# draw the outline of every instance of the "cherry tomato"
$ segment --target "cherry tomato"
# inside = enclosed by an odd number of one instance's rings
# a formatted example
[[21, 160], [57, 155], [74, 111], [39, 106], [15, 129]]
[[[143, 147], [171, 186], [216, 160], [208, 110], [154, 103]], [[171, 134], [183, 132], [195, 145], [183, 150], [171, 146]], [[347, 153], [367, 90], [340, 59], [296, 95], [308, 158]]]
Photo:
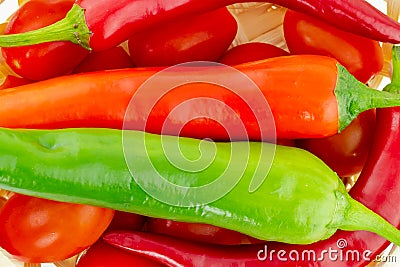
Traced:
[[[67, 74], [87, 56], [88, 50], [70, 42], [50, 42], [41, 44], [10, 48], [2, 48], [2, 53], [6, 62], [14, 72], [23, 77], [32, 80], [42, 80], [53, 77]], [[5, 30], [5, 34], [20, 33], [44, 27], [64, 18], [66, 14], [70, 9], [75, 1], [73, 0], [30, 0], [20, 7], [12, 17]]]
[[178, 222], [171, 220], [155, 218], [148, 218], [146, 224], [146, 230], [150, 232], [157, 233], [192, 241], [199, 242], [214, 244], [230, 245], [249, 244], [265, 242], [234, 231], [207, 224], [194, 223]]
[[359, 80], [365, 83], [383, 68], [383, 52], [378, 42], [356, 35], [342, 31], [311, 17], [288, 9], [284, 18], [283, 26], [284, 30], [284, 35], [289, 51], [293, 54], [314, 54], [330, 56], [335, 58], [345, 67]]
[[112, 221], [108, 228], [108, 230], [138, 230], [142, 229], [143, 225], [145, 224], [146, 218], [146, 217], [137, 214], [119, 211], [115, 211], [115, 213]]
[[218, 62], [228, 65], [236, 65], [253, 61], [261, 60], [274, 57], [285, 56], [289, 55], [288, 52], [276, 46], [270, 44], [258, 42], [251, 42], [236, 46], [226, 52]]
[[70, 257], [82, 251], [97, 241], [110, 223], [114, 214], [114, 210], [91, 206], [59, 202], [17, 194], [14, 194], [0, 210], [0, 246], [18, 259], [24, 262], [31, 262], [35, 263], [60, 261]]
[[77, 267], [160, 267], [165, 266], [161, 264], [151, 260], [132, 253], [127, 252], [121, 249], [116, 248], [112, 246], [101, 240], [99, 240], [84, 253], [78, 260]]
[[295, 147], [296, 145], [296, 144], [295, 140], [287, 139], [278, 139], [277, 141], [276, 139], [276, 144], [279, 145], [286, 146]]
[[3, 89], [15, 87], [31, 83], [33, 81], [31, 81], [27, 79], [11, 75], [7, 75], [5, 79], [1, 85], [0, 86], [0, 90]]
[[129, 68], [134, 66], [132, 61], [128, 53], [121, 47], [117, 46], [107, 50], [101, 51], [92, 52], [74, 69], [73, 73], [79, 73], [106, 70], [116, 69]]
[[136, 66], [168, 66], [190, 61], [217, 61], [228, 48], [236, 36], [237, 30], [237, 22], [226, 8], [222, 8], [211, 12], [174, 21], [164, 24], [161, 28], [159, 25], [136, 34], [129, 39], [128, 44], [130, 54]]
[[370, 110], [362, 113], [345, 129], [340, 133], [330, 137], [318, 139], [312, 139], [296, 140], [297, 146], [309, 151], [317, 156], [321, 159], [337, 173], [341, 177], [348, 177], [359, 173], [363, 167], [369, 152], [370, 145], [373, 140], [373, 135], [375, 123], [375, 110]]

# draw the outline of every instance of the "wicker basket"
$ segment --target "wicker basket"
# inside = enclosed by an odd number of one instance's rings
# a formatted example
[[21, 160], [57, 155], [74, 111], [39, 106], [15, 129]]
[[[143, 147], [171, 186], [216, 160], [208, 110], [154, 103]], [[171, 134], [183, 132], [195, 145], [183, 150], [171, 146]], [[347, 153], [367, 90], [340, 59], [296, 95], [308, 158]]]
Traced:
[[[272, 44], [287, 50], [287, 47], [283, 35], [282, 23], [284, 14], [286, 9], [278, 6], [267, 3], [251, 3], [237, 4], [228, 7], [237, 20], [239, 26], [237, 35], [231, 47], [248, 42], [264, 42]], [[13, 267], [17, 266], [30, 267], [43, 267], [47, 266], [68, 267], [74, 267], [78, 256], [68, 259], [64, 261], [51, 264], [33, 264], [17, 262], [5, 252], [0, 250], [0, 267]], [[388, 82], [391, 68], [391, 50], [392, 46], [389, 44], [382, 44], [384, 53], [385, 62], [383, 70], [369, 83], [370, 87], [375, 88], [382, 88]], [[400, 7], [400, 0], [386, 0], [387, 4], [387, 14], [396, 19], [399, 19]], [[400, 249], [396, 246], [391, 245], [384, 251], [382, 255], [398, 255], [400, 260]], [[0, 83], [4, 77], [13, 72], [3, 62], [2, 64], [0, 59]], [[0, 207], [3, 205], [11, 193], [0, 189]], [[349, 189], [356, 181], [357, 177], [353, 177], [346, 182]], [[367, 266], [389, 266], [389, 264], [381, 263], [372, 263]], [[24, 0], [17, 2], [22, 3]], [[0, 4], [4, 1], [0, 0]]]

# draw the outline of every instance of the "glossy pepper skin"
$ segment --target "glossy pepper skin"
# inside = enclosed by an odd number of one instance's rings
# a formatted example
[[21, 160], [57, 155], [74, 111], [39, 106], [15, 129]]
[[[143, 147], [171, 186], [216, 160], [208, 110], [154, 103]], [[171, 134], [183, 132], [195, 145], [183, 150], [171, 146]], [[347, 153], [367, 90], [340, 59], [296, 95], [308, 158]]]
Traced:
[[[203, 66], [192, 68], [179, 68], [165, 74], [174, 84], [182, 82], [182, 76], [187, 81], [195, 81], [178, 87], [164, 95], [158, 93], [166, 85], [162, 79], [148, 79], [159, 73], [160, 68], [144, 68], [91, 73], [60, 77], [32, 84], [0, 91], [0, 126], [12, 128], [42, 128], [46, 129], [78, 127], [122, 128], [124, 124], [126, 129], [143, 130], [153, 133], [160, 133], [197, 138], [211, 138], [215, 140], [271, 140], [275, 135], [275, 128], [266, 122], [274, 121], [276, 128], [276, 137], [290, 139], [329, 136], [341, 131], [357, 116], [357, 112], [376, 107], [400, 105], [400, 96], [367, 88], [364, 84], [360, 83], [332, 58], [320, 56], [301, 55], [269, 59], [236, 66], [240, 74], [225, 66]], [[243, 80], [243, 73], [259, 87], [249, 86], [240, 86], [235, 93], [217, 84]], [[150, 88], [140, 90], [141, 98], [127, 109], [131, 99], [146, 81], [152, 82]], [[227, 108], [215, 109], [215, 103], [202, 102], [201, 98], [216, 99], [234, 111], [230, 112]], [[272, 113], [268, 114], [262, 113], [254, 107], [259, 107], [267, 100]], [[186, 112], [182, 113], [172, 112], [174, 108], [186, 101]], [[143, 104], [156, 104], [148, 116]], [[154, 103], [154, 94], [158, 101]], [[196, 82], [200, 80], [213, 82]], [[213, 119], [203, 119], [208, 116]], [[242, 131], [244, 125], [246, 134]], [[228, 136], [227, 129], [231, 129]]]
[[[213, 143], [195, 139], [155, 135], [142, 132], [105, 129], [27, 130], [15, 130], [3, 128], [0, 132], [1, 151], [0, 156], [0, 186], [6, 190], [60, 201], [82, 203], [131, 212], [152, 217], [158, 217], [190, 222], [207, 223], [246, 234], [259, 239], [298, 244], [307, 244], [328, 238], [339, 229], [372, 231], [395, 243], [400, 244], [400, 231], [373, 212], [350, 197], [339, 177], [319, 159], [304, 150], [258, 142]], [[203, 185], [208, 185], [223, 178], [222, 173], [239, 174], [239, 178], [230, 191], [226, 191], [224, 195], [207, 203], [201, 194], [190, 194], [191, 189]], [[192, 173], [170, 162], [181, 162], [180, 153], [169, 153], [167, 158], [164, 149], [173, 147], [178, 141], [181, 155], [190, 160], [201, 158], [210, 164], [202, 168], [202, 161], [194, 161]], [[148, 161], [161, 177], [175, 185], [189, 188], [181, 192], [176, 186], [164, 187], [148, 167]], [[248, 151], [248, 161], [243, 165], [243, 157], [233, 157], [239, 151]], [[264, 178], [251, 193], [250, 188], [258, 176]], [[230, 183], [223, 182], [213, 189], [222, 189]], [[156, 199], [167, 195], [170, 204]], [[142, 186], [151, 191], [151, 195], [145, 192]], [[207, 197], [211, 192], [206, 189]], [[235, 179], [229, 175], [229, 181]]]
[[[165, 0], [140, 1], [122, 0], [117, 2], [108, 0], [78, 0], [70, 17], [71, 18], [61, 23], [64, 32], [55, 34], [49, 30], [43, 37], [36, 33], [17, 38], [8, 36], [0, 39], [0, 46], [18, 46], [48, 41], [69, 40], [80, 44], [84, 47], [99, 50], [107, 49], [117, 45], [126, 40], [136, 32], [143, 29], [172, 20], [185, 15], [191, 15], [209, 11], [235, 3], [245, 2], [248, 0], [223, 0], [219, 1], [209, 0]], [[273, 3], [319, 18], [342, 29], [379, 41], [396, 43], [400, 43], [400, 24], [384, 14], [365, 1], [343, 0], [339, 1], [331, 0], [322, 1], [318, 0], [274, 0]]]
[[149, 260], [143, 257], [131, 254], [121, 250], [115, 248], [109, 245], [105, 241], [100, 240], [90, 247], [79, 259], [76, 266], [79, 267], [109, 267], [124, 266], [141, 267], [139, 266], [148, 267], [165, 267], [165, 266], [157, 262]]
[[167, 23], [146, 29], [135, 34], [128, 40], [128, 45], [131, 57], [136, 66], [142, 67], [151, 66], [170, 66], [181, 63], [192, 61], [217, 61], [221, 56], [229, 47], [236, 36], [238, 26], [236, 21], [232, 14], [225, 8], [221, 8], [213, 11], [198, 15], [186, 16], [178, 20]]
[[193, 242], [198, 242], [206, 244], [236, 245], [245, 244], [254, 244], [263, 242], [263, 241], [255, 239], [237, 232], [207, 224], [179, 222], [171, 220], [156, 218], [148, 218], [146, 222], [145, 231], [168, 236]]
[[[236, 3], [247, 2], [244, 0], [223, 0], [219, 1], [207, 0], [182, 0], [160, 1], [133, 1], [127, 0], [119, 1], [110, 5], [110, 1], [86, 0], [81, 0], [76, 3], [86, 10], [85, 16], [89, 28], [93, 33], [90, 40], [90, 46], [94, 49], [104, 49], [118, 44], [127, 39], [128, 32], [130, 35], [138, 29], [146, 27], [145, 23], [149, 25], [154, 25], [175, 17], [203, 12]], [[382, 13], [365, 1], [340, 0], [342, 1], [328, 0], [323, 1], [315, 0], [274, 0], [270, 2], [320, 18], [330, 24], [354, 33], [373, 39], [386, 42], [400, 43], [400, 24], [390, 18]], [[131, 16], [131, 12], [135, 12], [136, 16]]]
[[[293, 250], [301, 254], [308, 251], [313, 251], [318, 255], [330, 249], [338, 249], [338, 240], [345, 240], [347, 244], [342, 253], [356, 251], [361, 258], [348, 258], [348, 260], [331, 260], [326, 256], [319, 261], [312, 259], [307, 259], [291, 261], [281, 261], [276, 254], [262, 262], [257, 256], [270, 256], [265, 254], [265, 246], [256, 245], [236, 248], [223, 246], [212, 248], [198, 244], [186, 243], [182, 241], [177, 242], [173, 239], [167, 240], [162, 237], [138, 233], [115, 233], [105, 237], [107, 241], [121, 247], [121, 242], [126, 236], [131, 248], [125, 247], [131, 251], [135, 244], [129, 235], [136, 236], [136, 242], [141, 242], [134, 253], [152, 255], [154, 260], [178, 264], [180, 266], [201, 266], [210, 263], [222, 266], [234, 266], [239, 263], [248, 266], [260, 267], [265, 265], [278, 267], [283, 266], [291, 267], [300, 265], [304, 266], [344, 267], [363, 266], [369, 263], [389, 245], [387, 241], [377, 235], [364, 231], [347, 232], [339, 231], [330, 238], [310, 245], [299, 246], [270, 242], [266, 244], [269, 251], [276, 251], [283, 250], [287, 252]], [[400, 199], [400, 180], [398, 179], [400, 154], [400, 141], [398, 137], [400, 133], [400, 108], [377, 109], [375, 138], [365, 166], [350, 194], [354, 198], [381, 215], [394, 225], [400, 228], [400, 213], [392, 211], [397, 210]], [[396, 47], [393, 56], [394, 74], [391, 85], [385, 89], [394, 93], [400, 93], [400, 49]], [[368, 251], [372, 252], [365, 259], [360, 255]], [[191, 255], [184, 258], [180, 255]]]

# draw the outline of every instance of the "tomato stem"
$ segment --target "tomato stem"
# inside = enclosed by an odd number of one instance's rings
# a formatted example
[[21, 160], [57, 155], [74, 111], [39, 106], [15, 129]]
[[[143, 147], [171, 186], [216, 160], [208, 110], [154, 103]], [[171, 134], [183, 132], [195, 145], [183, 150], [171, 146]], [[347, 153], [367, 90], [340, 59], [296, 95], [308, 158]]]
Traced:
[[0, 35], [0, 47], [14, 47], [31, 45], [48, 42], [57, 41], [69, 41], [79, 45], [91, 51], [89, 41], [91, 33], [85, 21], [84, 10], [79, 5], [75, 4], [67, 14], [65, 18], [57, 22], [46, 27], [31, 31], [22, 33], [14, 34]]
[[338, 131], [340, 132], [346, 128], [358, 115], [364, 111], [375, 108], [382, 108], [400, 106], [400, 97], [398, 94], [391, 92], [375, 90], [370, 88], [356, 79], [342, 66], [338, 64], [338, 82], [335, 90], [335, 94], [337, 98], [339, 111], [339, 126]]

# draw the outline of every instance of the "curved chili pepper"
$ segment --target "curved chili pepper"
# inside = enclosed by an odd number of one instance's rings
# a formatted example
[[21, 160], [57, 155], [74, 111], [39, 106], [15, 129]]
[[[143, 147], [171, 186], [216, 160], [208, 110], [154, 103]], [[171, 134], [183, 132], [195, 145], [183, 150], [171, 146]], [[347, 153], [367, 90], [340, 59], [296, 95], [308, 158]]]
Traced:
[[[285, 266], [289, 267], [298, 266], [348, 267], [363, 266], [371, 261], [389, 245], [387, 241], [376, 235], [363, 231], [347, 232], [339, 231], [328, 239], [309, 245], [300, 246], [269, 242], [264, 245], [254, 245], [242, 247], [236, 247], [216, 246], [212, 247], [171, 239], [150, 234], [134, 233], [111, 233], [105, 236], [106, 241], [120, 247], [124, 247], [139, 254], [145, 254], [161, 262], [168, 262], [170, 266], [206, 266], [210, 264], [225, 267], [240, 264], [244, 266]], [[400, 199], [400, 180], [397, 176], [400, 172], [400, 167], [398, 163], [400, 159], [400, 108], [388, 108], [386, 109], [377, 109], [377, 116], [374, 142], [365, 166], [357, 182], [350, 192], [353, 197], [385, 218], [396, 226], [400, 227], [400, 212], [393, 212], [397, 210]], [[392, 83], [386, 88], [389, 92], [400, 93], [400, 52], [398, 47], [393, 58], [394, 71]], [[287, 255], [291, 252], [295, 252], [292, 261]], [[281, 255], [277, 255], [279, 251], [283, 251]], [[329, 250], [333, 258], [328, 256]], [[140, 245], [135, 243], [140, 240]], [[182, 255], [189, 255], [187, 258]], [[132, 237], [136, 237], [136, 241]]]
[[76, 267], [114, 267], [118, 266], [123, 267], [165, 267], [165, 266], [156, 262], [147, 259], [143, 257], [138, 256], [127, 253], [121, 250], [116, 249], [103, 241], [99, 241], [91, 246], [83, 255], [79, 257]]
[[[173, 85], [185, 83], [164, 95], [159, 90], [165, 87], [165, 79], [154, 79], [155, 74], [159, 74], [159, 68], [147, 68], [101, 72], [60, 77], [16, 88], [0, 90], [0, 126], [12, 128], [56, 128], [79, 127], [122, 128], [124, 124], [127, 129], [144, 130], [153, 133], [160, 133], [197, 138], [211, 138], [215, 140], [272, 140], [275, 136], [275, 129], [267, 123], [274, 120], [276, 127], [276, 137], [287, 139], [329, 136], [341, 131], [361, 112], [367, 109], [400, 105], [400, 96], [371, 89], [359, 82], [332, 58], [321, 56], [299, 55], [275, 58], [236, 66], [239, 73], [226, 66], [179, 67], [165, 70], [164, 74]], [[258, 87], [245, 85], [238, 88], [234, 92], [214, 83], [226, 84], [243, 78], [243, 74], [250, 78]], [[229, 108], [216, 110], [215, 103], [199, 103], [196, 99], [204, 98], [217, 100]], [[127, 111], [130, 101], [139, 90], [142, 94], [139, 103], [134, 102]], [[186, 101], [185, 113], [172, 112], [175, 107]], [[266, 99], [273, 115], [265, 113], [266, 105], [258, 109]], [[145, 93], [141, 87], [146, 80], [152, 83]], [[148, 115], [142, 104], [155, 105]], [[135, 109], [135, 105], [142, 106]], [[246, 132], [242, 131], [244, 125]], [[226, 128], [231, 130], [228, 134]]]
[[[162, 23], [179, 17], [208, 11], [236, 3], [246, 2], [246, 0], [222, 0], [218, 1], [210, 0], [170, 0], [136, 1], [128, 0], [114, 1], [80, 0], [71, 10], [67, 19], [55, 24], [56, 26], [45, 28], [41, 30], [18, 36], [0, 36], [0, 46], [19, 46], [51, 41], [68, 40], [94, 50], [101, 50], [113, 47], [126, 40], [136, 32], [150, 26]], [[400, 24], [384, 14], [365, 1], [344, 0], [340, 1], [330, 0], [323, 1], [317, 0], [273, 0], [272, 3], [276, 4], [317, 17], [333, 25], [378, 41], [400, 43]]]
[[[152, 217], [158, 217], [190, 222], [207, 223], [240, 232], [262, 240], [271, 240], [295, 244], [308, 244], [329, 238], [339, 229], [349, 231], [364, 230], [376, 233], [395, 243], [400, 245], [400, 231], [378, 215], [350, 197], [339, 177], [319, 159], [305, 150], [258, 142], [212, 143], [208, 141], [180, 137], [155, 135], [142, 132], [104, 129], [26, 130], [14, 130], [2, 128], [0, 132], [0, 187], [14, 192], [61, 201], [87, 204], [131, 212]], [[183, 156], [190, 161], [190, 170], [180, 166]], [[252, 186], [260, 176], [261, 182], [253, 191]], [[179, 143], [179, 152], [169, 150]], [[242, 161], [245, 153], [248, 158], [247, 162]], [[170, 181], [171, 185], [162, 181]]]
[[[149, 232], [165, 235], [194, 242], [199, 242], [207, 244], [235, 245], [246, 244], [251, 244], [262, 243], [263, 241], [247, 236], [241, 233], [218, 227], [209, 224], [189, 223], [157, 218], [148, 218], [146, 221], [145, 230]], [[112, 229], [115, 230], [126, 230], [124, 229]], [[125, 229], [128, 230], [136, 230], [134, 229]]]

